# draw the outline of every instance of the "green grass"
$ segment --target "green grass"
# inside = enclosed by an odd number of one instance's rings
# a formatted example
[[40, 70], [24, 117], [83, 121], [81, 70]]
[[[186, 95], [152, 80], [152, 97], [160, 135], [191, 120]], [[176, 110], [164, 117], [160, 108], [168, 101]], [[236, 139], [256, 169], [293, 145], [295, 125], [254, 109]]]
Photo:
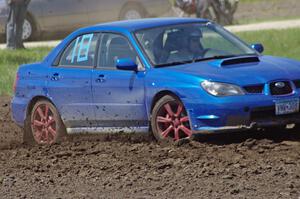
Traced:
[[40, 61], [48, 54], [51, 49], [47, 47], [43, 48], [35, 48], [23, 50], [0, 50], [0, 95], [11, 95], [12, 93], [12, 88], [16, 72], [19, 65], [29, 63]]
[[299, 28], [297, 29], [275, 30], [256, 31], [250, 32], [246, 32], [238, 33], [237, 35], [245, 41], [250, 44], [253, 43], [261, 43], [265, 46], [265, 50], [264, 54], [269, 55], [279, 56], [286, 57], [299, 60], [300, 62], [300, 30]]
[[[244, 40], [249, 43], [261, 43], [265, 46], [265, 50], [264, 54], [287, 57], [295, 59], [300, 60], [300, 29], [288, 29], [286, 30], [276, 30], [258, 31], [238, 33], [237, 35]], [[32, 49], [14, 51], [8, 50], [0, 50], [0, 95], [12, 95], [12, 87], [15, 76], [16, 71], [19, 65], [33, 62], [40, 61], [47, 55], [51, 48], [30, 48]]]

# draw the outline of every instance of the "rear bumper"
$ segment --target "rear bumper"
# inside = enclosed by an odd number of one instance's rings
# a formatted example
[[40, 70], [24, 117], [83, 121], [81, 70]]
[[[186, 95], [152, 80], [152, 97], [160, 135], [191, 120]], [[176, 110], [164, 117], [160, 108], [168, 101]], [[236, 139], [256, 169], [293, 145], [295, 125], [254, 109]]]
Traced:
[[18, 126], [23, 127], [24, 127], [24, 122], [26, 118], [26, 113], [28, 101], [24, 98], [13, 97], [11, 104], [12, 115], [12, 119]]

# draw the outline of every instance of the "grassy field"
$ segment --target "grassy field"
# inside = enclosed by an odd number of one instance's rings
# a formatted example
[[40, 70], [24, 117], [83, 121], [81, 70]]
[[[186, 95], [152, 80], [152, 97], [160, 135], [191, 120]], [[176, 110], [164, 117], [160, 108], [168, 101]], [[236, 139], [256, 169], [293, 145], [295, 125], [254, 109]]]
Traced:
[[253, 43], [261, 43], [265, 46], [265, 50], [264, 54], [268, 55], [281, 56], [299, 60], [300, 62], [300, 30], [298, 27], [298, 29], [276, 30], [271, 30], [247, 32], [238, 33], [237, 35], [245, 41], [250, 44]]
[[14, 51], [10, 50], [0, 50], [0, 95], [11, 95], [12, 93], [12, 87], [15, 76], [16, 71], [19, 65], [27, 63], [30, 63], [40, 61], [46, 56], [51, 49], [49, 48], [31, 48], [33, 49], [19, 50]]
[[[248, 32], [238, 33], [238, 36], [250, 44], [251, 43], [260, 43], [264, 44], [265, 48], [265, 54], [286, 57], [296, 59], [300, 61], [300, 29], [290, 29], [286, 30], [271, 30], [255, 32]], [[0, 50], [0, 95], [12, 95], [12, 87], [15, 76], [16, 71], [19, 65], [38, 61], [42, 60], [48, 53], [52, 48], [32, 48], [32, 49], [13, 51], [4, 50]]]

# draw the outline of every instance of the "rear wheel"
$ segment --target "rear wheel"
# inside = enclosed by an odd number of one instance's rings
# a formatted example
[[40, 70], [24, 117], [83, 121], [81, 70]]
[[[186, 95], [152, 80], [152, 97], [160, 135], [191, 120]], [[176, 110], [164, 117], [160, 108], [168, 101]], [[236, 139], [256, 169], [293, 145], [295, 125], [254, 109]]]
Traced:
[[170, 140], [177, 141], [181, 139], [188, 138], [192, 137], [192, 131], [191, 129], [188, 115], [184, 106], [180, 100], [170, 95], [166, 95], [159, 100], [154, 107], [152, 112], [151, 123], [153, 134], [157, 140]]
[[33, 107], [30, 114], [26, 120], [24, 135], [24, 139], [25, 143], [31, 144], [48, 145], [54, 144], [60, 142], [66, 134], [64, 125], [57, 110], [56, 109], [53, 104], [46, 100], [39, 100]]

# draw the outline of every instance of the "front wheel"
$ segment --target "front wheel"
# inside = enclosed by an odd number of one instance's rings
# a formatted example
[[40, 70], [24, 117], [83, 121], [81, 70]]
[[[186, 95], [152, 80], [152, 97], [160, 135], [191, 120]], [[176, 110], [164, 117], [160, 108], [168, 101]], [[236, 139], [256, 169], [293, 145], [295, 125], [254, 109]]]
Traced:
[[190, 138], [192, 135], [192, 131], [191, 129], [188, 115], [184, 106], [180, 100], [170, 95], [166, 95], [159, 100], [154, 107], [152, 112], [151, 123], [153, 134], [158, 141], [165, 140], [170, 140], [177, 141], [186, 138]]
[[46, 100], [39, 100], [33, 107], [29, 116], [26, 120], [24, 135], [24, 142], [29, 144], [50, 145], [60, 142], [66, 134], [64, 125], [58, 112], [52, 103]]

